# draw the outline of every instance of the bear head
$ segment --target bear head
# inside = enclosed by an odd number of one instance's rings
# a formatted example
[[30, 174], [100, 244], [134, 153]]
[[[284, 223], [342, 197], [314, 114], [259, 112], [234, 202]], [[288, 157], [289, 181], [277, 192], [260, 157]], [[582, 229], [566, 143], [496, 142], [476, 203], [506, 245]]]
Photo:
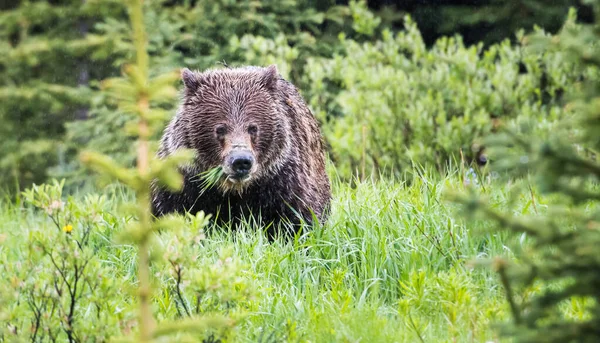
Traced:
[[224, 191], [236, 191], [241, 192], [253, 183], [270, 174], [276, 172], [283, 162], [290, 145], [290, 123], [278, 90], [279, 75], [276, 67], [273, 65], [266, 68], [252, 67], [233, 69], [210, 70], [201, 73], [183, 69], [181, 74], [185, 88], [180, 114], [187, 132], [184, 133], [188, 147], [196, 151], [197, 160], [195, 165], [204, 171], [217, 167], [222, 167], [223, 175], [217, 186]]

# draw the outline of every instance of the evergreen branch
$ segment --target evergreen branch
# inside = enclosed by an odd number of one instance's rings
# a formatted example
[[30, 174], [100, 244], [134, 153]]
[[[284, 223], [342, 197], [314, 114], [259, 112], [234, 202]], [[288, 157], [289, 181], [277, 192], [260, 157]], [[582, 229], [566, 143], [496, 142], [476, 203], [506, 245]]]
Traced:
[[[0, 55], [0, 65], [8, 65], [16, 63], [21, 63], [29, 60], [29, 57], [42, 55], [48, 53], [60, 53], [62, 58], [66, 58], [65, 54], [71, 55], [71, 57], [79, 57], [90, 56], [91, 50], [100, 48], [105, 49], [110, 46], [110, 43], [115, 41], [119, 37], [88, 34], [85, 38], [79, 39], [35, 39], [31, 38], [22, 42], [15, 47], [11, 49], [4, 50]], [[38, 59], [37, 64], [43, 63], [43, 59]]]
[[90, 93], [90, 89], [86, 87], [81, 87], [67, 86], [59, 84], [41, 83], [37, 83], [33, 85], [0, 86], [0, 100], [11, 99], [36, 100], [36, 101], [43, 100], [50, 97], [60, 101], [68, 100], [69, 102], [81, 104], [85, 104], [89, 102]]
[[505, 291], [507, 300], [509, 303], [510, 309], [516, 324], [519, 325], [521, 322], [521, 318], [520, 311], [515, 301], [512, 289], [506, 270], [506, 263], [503, 259], [497, 258], [494, 264], [495, 268], [499, 274], [503, 286]]

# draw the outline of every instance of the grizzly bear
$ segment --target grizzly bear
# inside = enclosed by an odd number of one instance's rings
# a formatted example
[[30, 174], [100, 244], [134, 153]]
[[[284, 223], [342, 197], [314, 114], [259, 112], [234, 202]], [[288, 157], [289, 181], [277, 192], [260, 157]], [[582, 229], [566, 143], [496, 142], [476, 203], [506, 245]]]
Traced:
[[[183, 189], [179, 192], [171, 192], [153, 184], [152, 195], [153, 215], [159, 216], [172, 212], [206, 212], [221, 223], [237, 223], [243, 218], [253, 218], [268, 227], [271, 235], [279, 234], [281, 229], [297, 228], [300, 222], [313, 223], [313, 218], [317, 218], [320, 223], [326, 219], [331, 197], [330, 182], [326, 173], [324, 145], [318, 123], [299, 93], [296, 87], [280, 76], [274, 64], [266, 68], [256, 67], [227, 68], [206, 71], [201, 73], [183, 69], [181, 74], [184, 86], [183, 99], [176, 114], [165, 130], [159, 148], [158, 157], [163, 158], [182, 148], [193, 149], [197, 155], [193, 163], [180, 167], [184, 179]], [[202, 187], [201, 174], [215, 167], [222, 167], [222, 176], [215, 185], [207, 189]]]

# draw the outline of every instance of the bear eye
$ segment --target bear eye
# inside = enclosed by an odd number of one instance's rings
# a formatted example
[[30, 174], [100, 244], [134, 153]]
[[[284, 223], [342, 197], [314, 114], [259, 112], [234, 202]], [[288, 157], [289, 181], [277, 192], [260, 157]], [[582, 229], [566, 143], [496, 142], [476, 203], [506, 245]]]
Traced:
[[247, 130], [250, 135], [256, 135], [258, 131], [258, 129], [256, 125], [250, 125]]
[[224, 125], [220, 125], [216, 127], [215, 131], [217, 135], [221, 136], [226, 134], [227, 130], [225, 126]]

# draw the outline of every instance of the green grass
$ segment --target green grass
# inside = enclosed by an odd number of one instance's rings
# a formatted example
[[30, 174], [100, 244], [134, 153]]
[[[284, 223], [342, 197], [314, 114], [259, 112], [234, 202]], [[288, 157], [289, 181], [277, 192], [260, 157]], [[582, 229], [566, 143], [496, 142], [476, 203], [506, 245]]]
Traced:
[[203, 192], [208, 189], [213, 187], [217, 184], [224, 174], [223, 167], [219, 166], [210, 169], [198, 175], [201, 182], [200, 186]]
[[[184, 275], [189, 276], [209, 267], [219, 274], [219, 254], [227, 247], [239, 267], [233, 278], [224, 280], [212, 297], [202, 303], [202, 308], [243, 316], [230, 337], [232, 342], [281, 341], [328, 342], [471, 342], [499, 341], [491, 324], [508, 318], [509, 312], [495, 274], [484, 268], [469, 269], [468, 262], [472, 259], [506, 254], [507, 238], [500, 234], [485, 233], [493, 226], [485, 221], [465, 221], [455, 205], [444, 200], [445, 189], [463, 187], [460, 180], [451, 178], [438, 181], [418, 177], [410, 186], [386, 181], [360, 183], [354, 187], [338, 182], [334, 182], [334, 199], [331, 216], [327, 224], [291, 241], [277, 240], [271, 243], [250, 224], [234, 233], [217, 229], [202, 237], [198, 245], [189, 244], [197, 234], [189, 220], [185, 227], [158, 233], [155, 258], [155, 313], [158, 320], [176, 319], [182, 308], [177, 296], [175, 278], [165, 258], [179, 252], [186, 255]], [[131, 197], [117, 188], [99, 202], [100, 219], [91, 236], [91, 246], [107, 280], [106, 306], [119, 321], [111, 324], [110, 334], [126, 333], [125, 324], [135, 318], [135, 301], [131, 290], [135, 288], [135, 249], [118, 237], [126, 236], [125, 226], [129, 219], [118, 205]], [[30, 259], [29, 242], [35, 233], [57, 231], [41, 211], [4, 204], [0, 215], [1, 231], [0, 257], [4, 265], [3, 274], [18, 273], [16, 264]], [[1, 319], [27, 327], [28, 306], [11, 303]], [[236, 297], [226, 292], [237, 292], [246, 288], [253, 290], [248, 300], [232, 301], [233, 307], [224, 306], [217, 301]], [[507, 196], [507, 188], [487, 187], [490, 197], [501, 207]], [[80, 306], [77, 321], [95, 321], [93, 309]], [[191, 287], [182, 287], [186, 304], [194, 305]], [[0, 284], [3, 290], [13, 286], [8, 275]], [[526, 210], [527, 202], [525, 198], [517, 207]], [[6, 299], [20, 295], [0, 293]]]

